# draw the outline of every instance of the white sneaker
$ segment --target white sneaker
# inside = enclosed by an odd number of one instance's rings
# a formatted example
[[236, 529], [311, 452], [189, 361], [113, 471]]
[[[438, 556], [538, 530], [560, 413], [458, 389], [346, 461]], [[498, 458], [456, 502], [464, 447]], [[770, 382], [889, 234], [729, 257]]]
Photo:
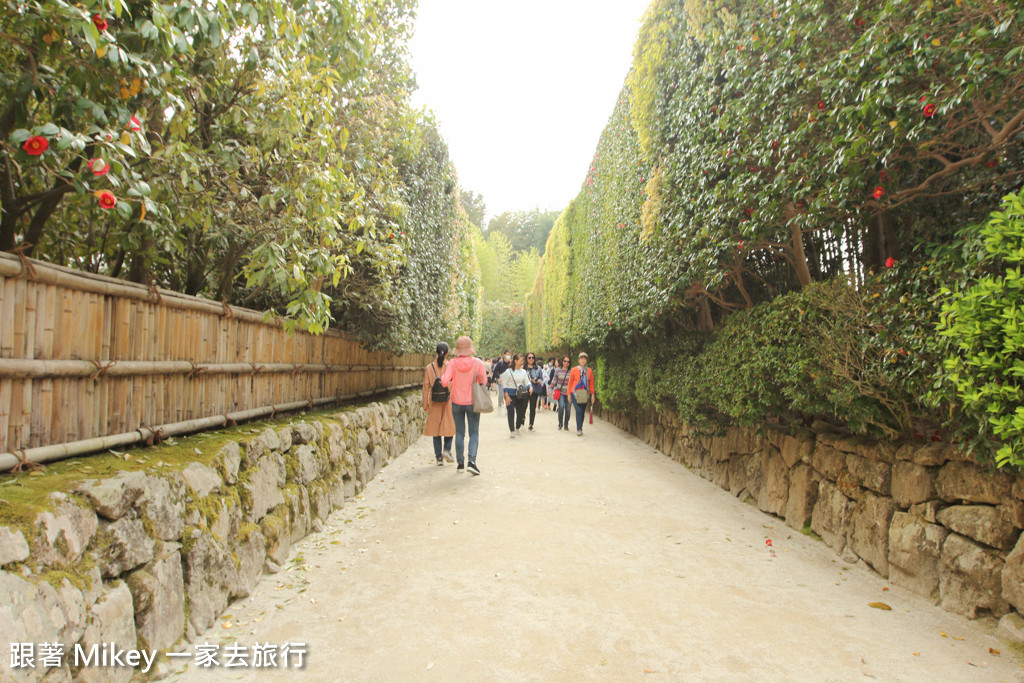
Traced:
[[516, 432], [510, 432], [510, 438], [513, 438], [513, 440], [516, 436]]
[[520, 434], [520, 430], [518, 429], [516, 429], [515, 434], [518, 435]]
[[444, 460], [450, 463], [450, 462], [454, 462], [455, 460], [450, 450], [445, 450], [442, 455]]

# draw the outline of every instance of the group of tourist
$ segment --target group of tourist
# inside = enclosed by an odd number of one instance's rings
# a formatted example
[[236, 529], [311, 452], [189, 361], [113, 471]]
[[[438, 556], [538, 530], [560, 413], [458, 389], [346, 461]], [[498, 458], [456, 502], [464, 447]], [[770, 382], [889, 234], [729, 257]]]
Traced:
[[[528, 431], [534, 431], [538, 404], [542, 409], [549, 407], [557, 412], [558, 430], [568, 430], [571, 412], [575, 412], [577, 436], [582, 436], [586, 407], [592, 407], [596, 395], [593, 370], [587, 366], [589, 359], [586, 352], [579, 352], [576, 367], [570, 367], [571, 361], [568, 355], [540, 364], [534, 353], [514, 353], [506, 349], [500, 358], [488, 361], [475, 357], [475, 350], [470, 337], [460, 336], [450, 360], [448, 343], [440, 342], [436, 348], [436, 359], [425, 368], [423, 383], [423, 407], [427, 415], [423, 434], [432, 437], [437, 465], [455, 461], [459, 472], [466, 470], [475, 475], [481, 474], [476, 462], [479, 442], [480, 411], [474, 409], [473, 383], [489, 388], [497, 384], [499, 404], [503, 406], [511, 438], [516, 438], [529, 418]], [[464, 446], [467, 432], [469, 436], [468, 449]], [[451, 453], [454, 439], [455, 457]]]

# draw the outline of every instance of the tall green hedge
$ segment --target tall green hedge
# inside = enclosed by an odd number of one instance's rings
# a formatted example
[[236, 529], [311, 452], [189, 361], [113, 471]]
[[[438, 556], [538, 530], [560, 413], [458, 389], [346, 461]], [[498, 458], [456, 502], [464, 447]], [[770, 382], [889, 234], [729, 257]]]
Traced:
[[856, 1], [654, 0], [639, 31], [631, 70], [578, 194], [554, 225], [527, 312], [528, 346], [585, 345], [601, 348], [608, 401], [673, 404], [693, 420], [835, 419], [857, 430], [947, 439], [963, 407], [940, 370], [952, 348], [936, 332], [945, 287], [969, 279], [978, 268], [955, 245], [974, 241], [976, 228], [1024, 179], [1024, 8], [1006, 0]]

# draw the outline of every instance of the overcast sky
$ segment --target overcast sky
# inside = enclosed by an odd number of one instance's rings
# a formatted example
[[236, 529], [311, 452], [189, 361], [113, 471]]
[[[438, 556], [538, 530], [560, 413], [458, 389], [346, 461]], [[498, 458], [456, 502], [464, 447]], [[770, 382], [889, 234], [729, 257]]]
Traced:
[[598, 141], [632, 62], [632, 49], [640, 21], [651, 0], [518, 0], [509, 3], [490, 0], [420, 0], [415, 35], [409, 47], [420, 90], [413, 96], [414, 106], [426, 106], [436, 114], [463, 189], [483, 194], [489, 218], [508, 209], [562, 209], [578, 193]]

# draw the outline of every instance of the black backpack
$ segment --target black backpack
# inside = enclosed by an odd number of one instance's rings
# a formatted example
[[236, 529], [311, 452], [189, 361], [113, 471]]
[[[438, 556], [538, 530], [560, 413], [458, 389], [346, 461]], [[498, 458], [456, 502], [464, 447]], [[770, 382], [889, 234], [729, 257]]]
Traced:
[[444, 387], [438, 377], [433, 364], [431, 364], [431, 368], [435, 376], [431, 391], [431, 401], [435, 403], [444, 403], [450, 401], [450, 392], [449, 388]]

